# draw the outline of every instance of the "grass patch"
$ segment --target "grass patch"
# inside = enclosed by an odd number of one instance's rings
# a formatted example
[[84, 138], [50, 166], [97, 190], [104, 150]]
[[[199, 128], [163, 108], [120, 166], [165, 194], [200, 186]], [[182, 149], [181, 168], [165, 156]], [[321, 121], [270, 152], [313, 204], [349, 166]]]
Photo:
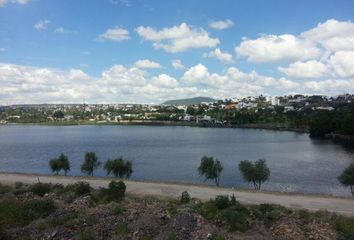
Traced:
[[21, 202], [14, 199], [7, 199], [0, 202], [0, 226], [8, 228], [20, 226], [24, 226], [34, 220], [39, 218], [43, 218], [48, 216], [56, 210], [53, 200], [32, 200], [24, 202]]
[[122, 239], [129, 233], [129, 229], [126, 224], [121, 223], [119, 224], [118, 224], [115, 230], [116, 238], [118, 240]]
[[336, 216], [334, 220], [333, 225], [338, 234], [338, 239], [343, 240], [354, 240], [354, 218], [350, 218], [342, 216]]
[[89, 229], [82, 229], [84, 230], [80, 230], [78, 234], [76, 235], [76, 239], [81, 240], [94, 240], [95, 238], [95, 234], [93, 230]]

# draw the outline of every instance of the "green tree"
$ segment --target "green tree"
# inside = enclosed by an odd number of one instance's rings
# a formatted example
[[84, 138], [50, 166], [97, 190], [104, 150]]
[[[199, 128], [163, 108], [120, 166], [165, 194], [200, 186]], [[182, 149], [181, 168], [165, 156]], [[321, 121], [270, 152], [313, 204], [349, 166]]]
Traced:
[[58, 175], [61, 170], [65, 171], [64, 172], [66, 176], [67, 174], [67, 172], [70, 171], [70, 163], [68, 157], [62, 153], [61, 153], [59, 157], [58, 158], [54, 158], [49, 161], [49, 165], [52, 171], [53, 172], [54, 172]]
[[108, 175], [112, 173], [115, 177], [124, 178], [129, 178], [131, 175], [133, 171], [132, 168], [132, 164], [130, 161], [126, 161], [121, 157], [118, 158], [113, 160], [107, 160], [104, 165], [104, 169], [106, 170], [107, 174]]
[[96, 152], [86, 152], [85, 154], [85, 158], [84, 162], [81, 166], [81, 170], [82, 172], [87, 174], [93, 176], [94, 170], [98, 168], [101, 164], [101, 162], [99, 162], [97, 157], [95, 153]]
[[220, 162], [220, 161], [211, 157], [204, 156], [201, 160], [200, 165], [198, 168], [198, 171], [200, 175], [205, 177], [205, 180], [214, 180], [215, 184], [219, 187], [220, 175], [223, 169], [223, 167]]
[[353, 190], [354, 182], [354, 164], [352, 164], [346, 168], [338, 178], [339, 182], [345, 186], [349, 186], [351, 191], [352, 196], [354, 197], [354, 188]]
[[253, 163], [248, 160], [244, 160], [239, 163], [239, 170], [242, 174], [245, 181], [253, 183], [254, 187], [256, 190], [260, 190], [261, 188], [262, 183], [268, 180], [270, 176], [270, 171], [268, 167], [267, 168], [266, 160], [264, 159], [260, 159]]
[[70, 171], [70, 163], [68, 157], [62, 153], [61, 153], [58, 159], [61, 170], [63, 170], [66, 177], [68, 171]]
[[60, 163], [57, 158], [54, 158], [49, 161], [49, 165], [53, 173], [54, 171], [56, 174], [57, 175], [58, 175], [61, 169]]

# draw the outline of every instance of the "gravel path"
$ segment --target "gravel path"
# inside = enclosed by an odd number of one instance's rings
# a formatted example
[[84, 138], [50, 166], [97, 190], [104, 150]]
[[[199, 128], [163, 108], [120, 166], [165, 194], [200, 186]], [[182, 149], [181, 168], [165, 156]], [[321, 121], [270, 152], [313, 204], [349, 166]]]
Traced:
[[[208, 186], [180, 184], [168, 183], [152, 182], [132, 181], [125, 181], [127, 188], [127, 193], [138, 195], [150, 195], [163, 197], [176, 198], [180, 196], [183, 191], [188, 191], [191, 197], [203, 200], [208, 200], [218, 195], [235, 195], [237, 200], [243, 203], [252, 204], [269, 203], [282, 205], [290, 208], [303, 209], [307, 209], [312, 211], [321, 210], [325, 210], [348, 216], [354, 216], [354, 199], [348, 198], [344, 198], [316, 195], [294, 194], [270, 192], [259, 192], [235, 189], [227, 188], [220, 188]], [[34, 174], [6, 173], [0, 173], [0, 183], [5, 184], [13, 184], [16, 182], [21, 182], [30, 184], [38, 182], [38, 178], [42, 182], [60, 183], [65, 185], [80, 181], [88, 181], [93, 188], [106, 187], [113, 178], [91, 177], [84, 177], [58, 176]]]

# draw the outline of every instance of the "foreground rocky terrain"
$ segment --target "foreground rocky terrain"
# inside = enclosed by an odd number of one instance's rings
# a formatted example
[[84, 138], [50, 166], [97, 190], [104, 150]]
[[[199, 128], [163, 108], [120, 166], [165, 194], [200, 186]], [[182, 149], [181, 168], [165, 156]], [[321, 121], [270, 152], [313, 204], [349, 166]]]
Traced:
[[354, 239], [354, 219], [335, 215], [327, 212], [319, 212], [311, 213], [305, 210], [292, 210], [276, 205], [265, 204], [257, 205], [242, 205], [232, 196], [219, 196], [212, 200], [205, 202], [193, 199], [187, 192], [182, 193], [179, 199], [164, 199], [146, 196], [125, 195], [125, 185], [114, 184], [106, 189], [93, 190], [87, 183], [78, 183], [68, 186], [39, 183], [31, 186], [18, 183], [14, 186], [0, 186], [0, 239], [220, 239], [340, 239]]

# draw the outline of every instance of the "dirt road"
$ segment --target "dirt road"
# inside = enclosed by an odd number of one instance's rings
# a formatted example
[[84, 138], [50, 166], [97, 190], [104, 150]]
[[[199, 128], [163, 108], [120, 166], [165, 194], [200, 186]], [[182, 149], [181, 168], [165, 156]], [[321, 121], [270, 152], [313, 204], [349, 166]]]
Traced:
[[[320, 210], [325, 210], [343, 215], [354, 216], [354, 199], [325, 196], [294, 194], [267, 192], [258, 192], [226, 188], [219, 188], [207, 186], [180, 184], [165, 183], [130, 181], [125, 181], [128, 194], [143, 195], [149, 195], [173, 198], [179, 197], [183, 191], [187, 191], [194, 198], [202, 200], [208, 200], [218, 195], [235, 195], [237, 200], [243, 203], [250, 204], [270, 203], [275, 204], [279, 204], [291, 208], [301, 208], [313, 211]], [[0, 173], [0, 183], [5, 184], [14, 184], [15, 182], [32, 183], [38, 182], [38, 178], [42, 182], [50, 183], [70, 184], [79, 181], [88, 181], [93, 188], [106, 187], [112, 178], [86, 177], [78, 177], [42, 175], [11, 173]]]

